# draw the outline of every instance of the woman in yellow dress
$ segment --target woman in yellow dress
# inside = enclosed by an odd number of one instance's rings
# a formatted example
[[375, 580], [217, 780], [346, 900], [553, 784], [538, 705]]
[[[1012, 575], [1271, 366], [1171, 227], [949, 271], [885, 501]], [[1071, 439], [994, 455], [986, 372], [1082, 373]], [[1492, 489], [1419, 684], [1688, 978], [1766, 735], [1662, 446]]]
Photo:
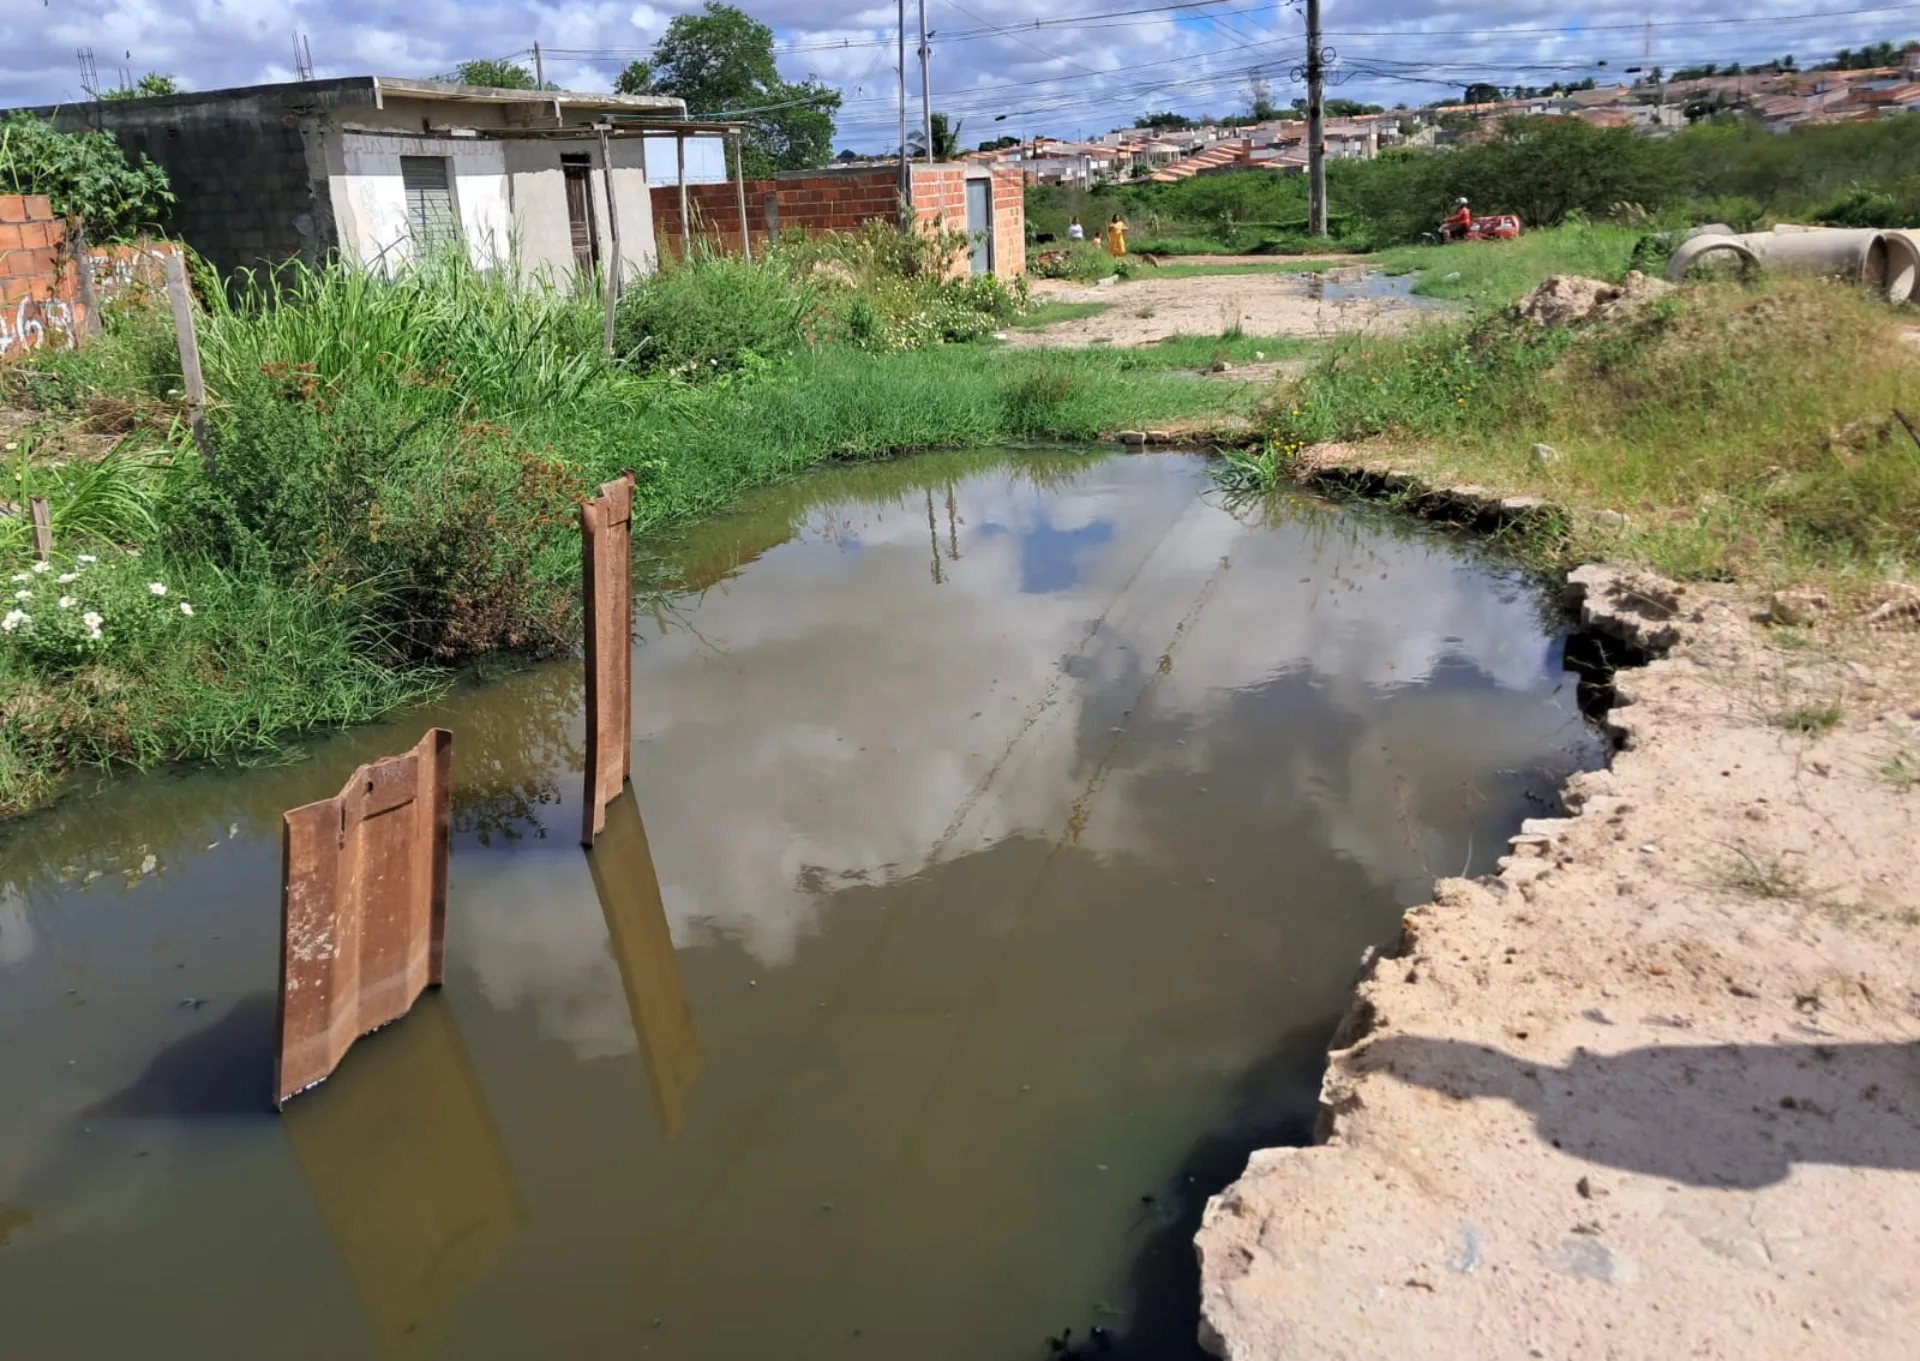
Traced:
[[1126, 235], [1127, 225], [1119, 214], [1115, 212], [1106, 227], [1106, 245], [1109, 256], [1120, 257], [1126, 254]]

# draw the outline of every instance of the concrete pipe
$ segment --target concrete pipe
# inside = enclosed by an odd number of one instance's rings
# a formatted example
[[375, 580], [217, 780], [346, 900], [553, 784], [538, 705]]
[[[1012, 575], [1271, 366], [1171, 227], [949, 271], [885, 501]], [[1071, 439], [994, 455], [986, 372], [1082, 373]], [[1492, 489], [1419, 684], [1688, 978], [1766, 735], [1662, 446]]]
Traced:
[[1920, 238], [1897, 232], [1867, 229], [1777, 228], [1772, 232], [1699, 236], [1682, 244], [1669, 261], [1665, 275], [1670, 282], [1680, 282], [1702, 258], [1713, 255], [1733, 256], [1747, 268], [1839, 278], [1861, 283], [1885, 300], [1897, 302], [1911, 299], [1920, 283]]
[[[1890, 301], [1907, 301], [1920, 302], [1920, 232], [1909, 230], [1891, 230], [1883, 233], [1887, 250], [1886, 294]], [[1899, 291], [1902, 279], [1906, 282], [1904, 291]]]

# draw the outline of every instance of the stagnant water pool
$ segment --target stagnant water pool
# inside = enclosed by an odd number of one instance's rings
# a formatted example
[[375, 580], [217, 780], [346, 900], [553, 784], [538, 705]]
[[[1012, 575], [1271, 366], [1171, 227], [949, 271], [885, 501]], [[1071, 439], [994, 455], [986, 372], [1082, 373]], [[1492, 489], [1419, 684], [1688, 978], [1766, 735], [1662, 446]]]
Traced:
[[[1066, 1327], [1087, 1353], [1188, 1358], [1198, 1309], [1190, 1237], [1203, 1198], [1237, 1173], [1250, 1146], [1306, 1135], [1327, 1040], [1360, 954], [1443, 874], [1487, 871], [1512, 830], [1603, 748], [1577, 711], [1556, 625], [1527, 581], [1446, 541], [1299, 498], [1230, 506], [1192, 455], [1092, 452], [937, 456], [833, 472], [764, 494], [655, 553], [684, 586], [641, 612], [635, 654], [635, 786], [592, 858], [579, 850], [580, 688], [577, 662], [477, 682], [390, 724], [331, 737], [270, 768], [129, 777], [0, 832], [0, 1355], [25, 1358], [900, 1358], [1037, 1361]], [[279, 1116], [269, 1112], [282, 810], [334, 793], [354, 764], [411, 744], [430, 723], [455, 730], [456, 810], [446, 984]]]

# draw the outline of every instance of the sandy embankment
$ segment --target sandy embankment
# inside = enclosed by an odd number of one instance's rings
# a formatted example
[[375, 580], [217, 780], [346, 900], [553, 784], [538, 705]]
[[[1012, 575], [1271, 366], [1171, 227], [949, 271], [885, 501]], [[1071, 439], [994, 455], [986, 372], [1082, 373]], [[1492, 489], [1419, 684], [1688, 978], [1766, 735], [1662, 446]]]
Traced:
[[1754, 601], [1732, 586], [1684, 590], [1595, 566], [1574, 574], [1590, 621], [1665, 655], [1619, 677], [1611, 723], [1624, 743], [1609, 769], [1573, 779], [1566, 818], [1527, 823], [1495, 879], [1440, 882], [1432, 905], [1407, 913], [1402, 939], [1367, 963], [1325, 1079], [1319, 1146], [1256, 1153], [1242, 1179], [1211, 1203], [1202, 1229], [1203, 1341], [1234, 1361], [1291, 1358], [1725, 1357], [1914, 1358], [1920, 1346], [1920, 785], [1920, 636], [1813, 627], [1788, 635], [1753, 622]]

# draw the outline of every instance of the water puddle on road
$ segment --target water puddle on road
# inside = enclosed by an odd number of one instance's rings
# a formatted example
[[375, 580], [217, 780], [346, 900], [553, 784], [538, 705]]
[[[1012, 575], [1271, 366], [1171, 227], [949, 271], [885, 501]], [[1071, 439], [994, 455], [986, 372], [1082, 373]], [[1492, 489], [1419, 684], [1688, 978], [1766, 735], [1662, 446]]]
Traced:
[[1421, 276], [1416, 272], [1392, 274], [1379, 270], [1367, 270], [1362, 272], [1342, 271], [1325, 274], [1314, 273], [1302, 275], [1309, 298], [1316, 301], [1393, 300], [1419, 307], [1445, 307], [1445, 302], [1416, 294], [1414, 290]]
[[[1065, 1327], [1086, 1354], [1192, 1357], [1198, 1305], [1190, 1237], [1201, 1204], [1259, 1143], [1306, 1136], [1326, 1043], [1359, 958], [1441, 874], [1486, 872], [1521, 818], [1544, 811], [1567, 773], [1602, 759], [1536, 588], [1440, 539], [1301, 499], [1228, 507], [1197, 456], [1093, 452], [938, 456], [838, 470], [768, 492], [658, 550], [685, 586], [639, 616], [634, 784], [592, 857], [579, 850], [580, 668], [563, 662], [464, 687], [402, 720], [314, 742], [296, 764], [133, 777], [8, 829], [0, 843], [0, 1354], [23, 1357], [284, 1358], [1042, 1358]], [[410, 745], [429, 723], [454, 729], [456, 789], [446, 985], [277, 1117], [269, 1112], [282, 810], [333, 793], [356, 763]]]

